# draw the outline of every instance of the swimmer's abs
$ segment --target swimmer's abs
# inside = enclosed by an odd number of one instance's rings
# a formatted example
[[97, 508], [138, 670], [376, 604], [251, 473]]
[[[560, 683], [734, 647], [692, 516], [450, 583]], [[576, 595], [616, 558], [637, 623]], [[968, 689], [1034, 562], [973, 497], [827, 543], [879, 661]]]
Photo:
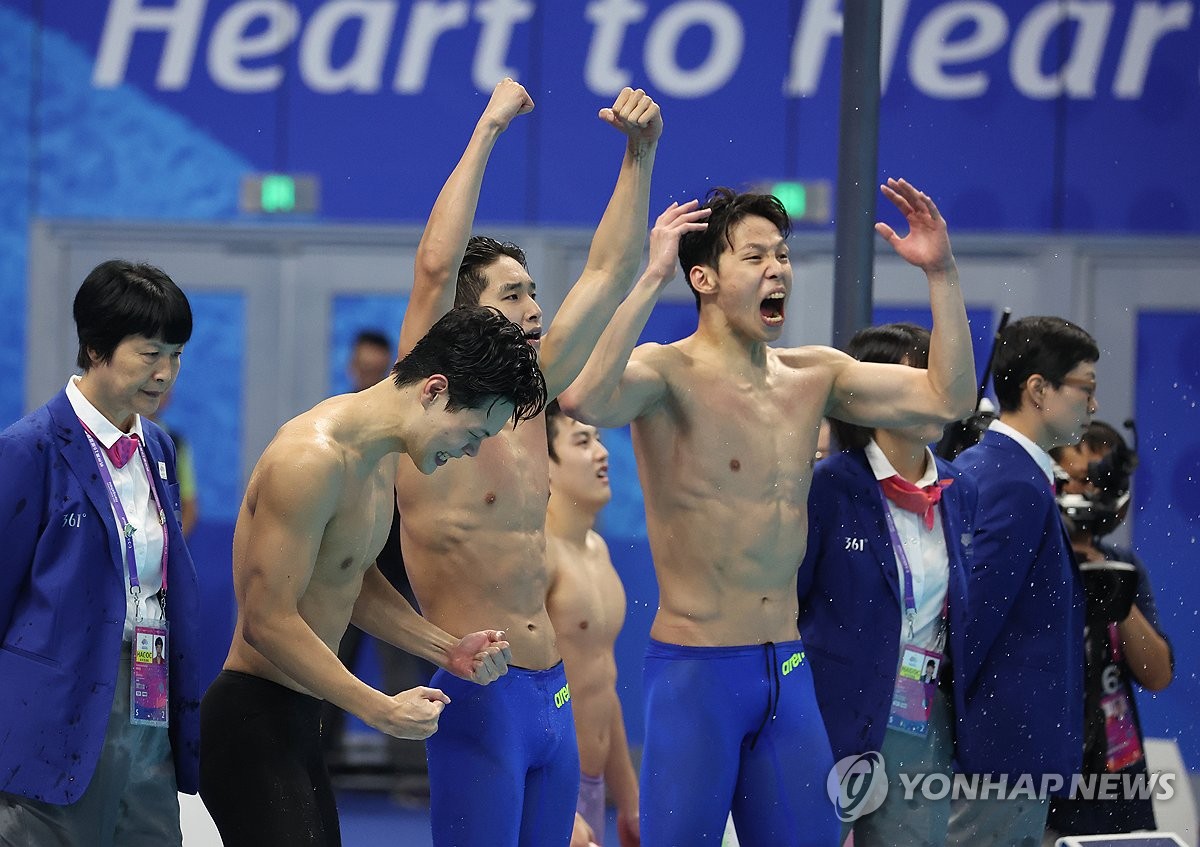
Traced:
[[660, 605], [651, 630], [651, 637], [657, 640], [678, 645], [719, 647], [792, 641], [799, 637], [797, 622], [798, 607], [793, 586], [790, 598], [771, 599], [760, 595], [748, 595], [736, 603], [723, 602], [716, 606], [704, 603], [702, 607], [671, 602], [671, 596], [660, 596]]

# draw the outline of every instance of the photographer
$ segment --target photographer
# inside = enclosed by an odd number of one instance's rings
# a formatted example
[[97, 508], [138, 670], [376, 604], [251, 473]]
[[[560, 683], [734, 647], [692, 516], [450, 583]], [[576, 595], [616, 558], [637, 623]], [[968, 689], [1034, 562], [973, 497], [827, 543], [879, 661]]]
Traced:
[[[1051, 454], [1061, 470], [1058, 499], [1079, 565], [1086, 596], [1086, 632], [1085, 721], [1083, 774], [1147, 774], [1143, 741], [1131, 681], [1155, 692], [1166, 687], [1174, 676], [1171, 649], [1160, 628], [1146, 568], [1133, 551], [1100, 541], [1117, 528], [1127, 512], [1131, 476], [1137, 460], [1114, 427], [1096, 420], [1089, 424], [1079, 445], [1057, 448]], [[1118, 833], [1156, 829], [1150, 799], [1092, 800], [1053, 798], [1047, 828], [1058, 836]]]

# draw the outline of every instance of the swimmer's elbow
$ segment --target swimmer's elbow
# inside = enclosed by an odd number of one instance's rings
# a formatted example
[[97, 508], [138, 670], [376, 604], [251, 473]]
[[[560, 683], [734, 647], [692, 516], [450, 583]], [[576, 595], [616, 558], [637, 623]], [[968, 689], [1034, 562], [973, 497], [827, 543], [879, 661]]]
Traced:
[[943, 419], [944, 424], [967, 418], [975, 412], [977, 399], [973, 385], [970, 391], [960, 392], [954, 397], [952, 402], [947, 404], [950, 408], [947, 414]]
[[269, 658], [272, 651], [271, 647], [275, 643], [274, 632], [269, 616], [263, 614], [248, 608], [243, 611], [242, 622], [242, 637], [248, 645], [258, 652]]
[[287, 637], [285, 620], [287, 612], [278, 608], [275, 604], [264, 603], [257, 600], [252, 592], [247, 592], [241, 611], [242, 638], [250, 647], [268, 658], [274, 653], [277, 645]]
[[937, 392], [935, 401], [926, 408], [931, 420], [944, 425], [967, 418], [975, 412], [975, 397], [972, 389], [972, 393], [956, 392]]
[[593, 404], [586, 402], [586, 392], [576, 386], [572, 385], [559, 395], [557, 399], [560, 409], [566, 416], [586, 424], [596, 425], [589, 419]]

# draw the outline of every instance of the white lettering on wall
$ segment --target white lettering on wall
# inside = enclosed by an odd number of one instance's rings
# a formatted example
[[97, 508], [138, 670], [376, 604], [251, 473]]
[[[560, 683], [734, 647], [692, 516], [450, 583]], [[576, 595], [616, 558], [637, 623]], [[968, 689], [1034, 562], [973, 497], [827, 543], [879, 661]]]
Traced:
[[809, 0], [804, 5], [793, 42], [789, 73], [784, 91], [792, 96], [813, 97], [818, 91], [830, 41], [835, 37], [840, 37], [843, 30], [843, 19], [840, 0]]
[[[243, 93], [265, 92], [277, 89], [286, 74], [284, 68], [277, 63], [247, 68], [244, 60], [259, 59], [279, 53], [295, 39], [300, 27], [300, 15], [294, 7], [283, 0], [248, 0], [230, 7], [218, 20], [209, 41], [207, 59], [210, 76], [219, 86], [228, 90]], [[247, 35], [247, 31], [256, 21], [265, 21], [265, 28], [253, 35]]]
[[520, 72], [507, 64], [514, 28], [518, 24], [527, 22], [535, 12], [535, 5], [527, 0], [481, 0], [475, 8], [475, 18], [482, 23], [479, 47], [473, 64], [472, 77], [477, 88], [482, 92], [490, 92], [498, 81], [506, 77], [519, 78]]
[[1114, 95], [1121, 99], [1136, 99], [1142, 97], [1149, 69], [1150, 61], [1159, 40], [1169, 32], [1186, 30], [1191, 23], [1193, 8], [1191, 2], [1172, 2], [1164, 6], [1153, 0], [1144, 0], [1137, 4], [1133, 11], [1128, 33], [1124, 43], [1113, 88]]
[[[299, 56], [300, 73], [305, 83], [315, 91], [322, 93], [339, 93], [345, 91], [367, 93], [379, 90], [386, 55], [396, 14], [396, 6], [393, 0], [333, 0], [318, 8], [305, 29], [300, 45]], [[333, 43], [342, 27], [349, 24], [355, 24], [356, 38], [351, 56], [339, 67], [332, 67]]]
[[[1066, 94], [1076, 98], [1090, 98], [1095, 96], [1097, 78], [1103, 51], [1108, 36], [1113, 10], [1112, 5], [1076, 0], [1048, 0], [1033, 9], [1024, 20], [1015, 36], [1010, 57], [1010, 72], [1017, 90], [1033, 99], [1050, 99]], [[1073, 35], [1058, 69], [1047, 72], [1041, 68], [1049, 45], [1058, 43], [1057, 30], [1071, 22], [1075, 24]]]
[[588, 4], [585, 10], [585, 19], [595, 27], [584, 65], [584, 80], [589, 91], [599, 95], [614, 95], [632, 82], [632, 74], [618, 65], [628, 26], [644, 19], [647, 9], [644, 3], [633, 0], [595, 0]]
[[464, 27], [467, 23], [469, 10], [467, 2], [440, 3], [435, 0], [420, 0], [413, 7], [405, 34], [393, 86], [395, 91], [401, 93], [418, 93], [425, 88], [435, 45], [442, 34], [448, 31]]
[[111, 0], [99, 44], [92, 82], [94, 86], [101, 88], [114, 87], [124, 82], [134, 35], [140, 31], [161, 31], [167, 34], [154, 83], [161, 90], [181, 90], [188, 83], [196, 49], [200, 24], [205, 8], [205, 0], [178, 0], [174, 6], [143, 7], [138, 0]]
[[[1002, 46], [1008, 34], [1008, 21], [1003, 11], [994, 4], [980, 0], [969, 0], [939, 7], [921, 22], [913, 39], [909, 54], [909, 71], [915, 85], [928, 95], [942, 99], [956, 99], [978, 97], [985, 93], [989, 84], [987, 73], [982, 70], [952, 72], [952, 66], [965, 64], [988, 57]], [[951, 40], [951, 32], [967, 23], [971, 25], [970, 32], [956, 40]]]
[[[420, 94], [439, 67], [470, 67], [473, 86], [486, 93], [503, 76], [521, 77], [522, 61], [510, 54], [519, 29], [535, 17], [539, 0], [291, 0], [217, 0], [206, 44], [200, 44], [210, 0], [106, 0], [108, 7], [93, 69], [93, 84], [104, 89], [126, 83], [134, 49], [154, 62], [154, 88], [174, 92], [188, 87], [200, 51], [210, 79], [220, 88], [237, 94], [277, 90], [291, 73], [312, 91], [328, 94], [377, 92], [386, 86], [388, 56], [396, 55], [390, 88], [397, 94]], [[1163, 41], [1196, 38], [1193, 0], [1043, 0], [1018, 18], [999, 0], [925, 0], [914, 13], [912, 0], [884, 0], [881, 40], [881, 89], [885, 94], [898, 62], [917, 91], [932, 99], [980, 98], [1005, 81], [1024, 98], [1094, 99], [1111, 76], [1111, 95], [1124, 100], [1142, 97]], [[708, 96], [729, 85], [747, 50], [744, 9], [730, 0], [680, 0], [654, 8], [645, 0], [590, 0], [586, 4], [542, 3], [545, 16], [581, 13], [592, 32], [587, 44], [557, 44], [552, 29], [548, 49], [577, 52], [584, 87], [607, 98], [626, 85], [642, 85], [661, 96], [690, 99]], [[814, 97], [838, 83], [830, 56], [842, 35], [845, 0], [805, 0], [801, 7], [781, 88], [788, 97]], [[479, 34], [455, 39], [456, 50], [438, 49], [444, 35], [474, 25]], [[1114, 25], [1119, 1], [1133, 4], [1122, 30]], [[696, 56], [695, 42], [709, 45], [699, 62], [680, 63], [680, 55]], [[999, 78], [995, 58], [1005, 59], [1009, 80]], [[294, 61], [288, 48], [299, 39]]]
[[[714, 0], [686, 0], [667, 7], [651, 26], [645, 49], [645, 67], [649, 82], [662, 93], [681, 98], [695, 98], [710, 94], [722, 87], [734, 73], [741, 59], [744, 41], [743, 24], [737, 12], [725, 3]], [[706, 58], [694, 69], [682, 69], [676, 61], [679, 43], [687, 30], [696, 26], [708, 27], [712, 38], [712, 45]]]

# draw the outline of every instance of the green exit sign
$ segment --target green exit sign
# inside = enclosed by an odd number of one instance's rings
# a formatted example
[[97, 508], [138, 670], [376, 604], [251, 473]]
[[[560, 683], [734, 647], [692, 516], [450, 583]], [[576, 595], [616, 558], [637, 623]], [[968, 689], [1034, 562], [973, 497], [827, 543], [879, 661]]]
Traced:
[[757, 193], [771, 194], [780, 200], [792, 221], [813, 224], [832, 224], [831, 205], [832, 188], [829, 180], [782, 180], [764, 181], [753, 184], [751, 190]]
[[248, 174], [242, 178], [239, 200], [240, 210], [246, 213], [277, 215], [312, 214], [318, 212], [319, 186], [316, 176], [278, 173]]

